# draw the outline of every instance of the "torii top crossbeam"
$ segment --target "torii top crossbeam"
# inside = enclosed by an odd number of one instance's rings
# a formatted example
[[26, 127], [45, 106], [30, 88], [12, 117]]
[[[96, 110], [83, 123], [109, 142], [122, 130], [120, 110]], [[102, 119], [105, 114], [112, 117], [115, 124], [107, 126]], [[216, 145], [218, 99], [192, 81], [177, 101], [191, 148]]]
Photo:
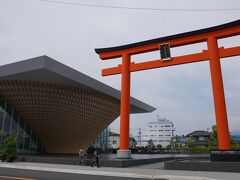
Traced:
[[131, 54], [131, 55], [143, 53], [158, 50], [159, 48], [159, 44], [168, 43], [170, 43], [171, 47], [176, 47], [190, 44], [203, 42], [207, 40], [208, 36], [213, 35], [218, 39], [224, 38], [232, 36], [239, 35], [240, 33], [240, 20], [237, 20], [232, 22], [208, 28], [192, 31], [178, 34], [159, 38], [143, 41], [126, 45], [106, 48], [103, 48], [95, 49], [95, 51], [100, 57], [103, 60], [121, 57], [124, 52], [127, 52]]
[[[217, 26], [199, 30], [178, 34], [164, 37], [130, 44], [121, 46], [107, 48], [95, 49], [95, 51], [103, 61], [104, 60], [121, 57], [123, 53], [127, 53], [133, 55], [153, 51], [159, 50], [159, 44], [170, 43], [171, 47], [175, 47], [202, 42], [206, 42], [209, 36], [214, 36], [218, 39], [239, 35], [240, 33], [240, 19], [229, 23]], [[158, 60], [155, 60], [142, 63], [136, 63], [138, 64], [132, 63], [130, 66], [130, 72], [142, 70], [146, 68], [149, 69], [174, 65], [194, 62], [208, 60], [207, 51], [204, 51], [200, 53], [194, 54], [195, 56], [188, 55], [184, 56], [180, 56], [174, 61], [168, 61], [162, 62]], [[224, 48], [219, 49], [220, 53], [219, 52], [220, 57], [227, 57], [237, 55], [239, 55], [240, 50], [240, 46], [236, 46], [238, 47], [223, 49]], [[121, 67], [103, 69], [102, 74], [104, 76], [116, 74], [121, 74]]]
[[[115, 67], [103, 69], [101, 74], [104, 76], [118, 74], [122, 74], [121, 106], [120, 123], [120, 150], [128, 150], [129, 128], [129, 114], [130, 82], [130, 73], [132, 72], [150, 69], [183, 64], [196, 62], [209, 60], [213, 90], [214, 103], [218, 133], [218, 141], [220, 149], [229, 149], [230, 147], [229, 134], [225, 101], [220, 61], [220, 58], [222, 58], [240, 55], [240, 46], [231, 47], [231, 48], [218, 47], [218, 39], [220, 39], [240, 35], [240, 19], [229, 23], [217, 26], [194, 31], [164, 37], [115, 47], [95, 49], [96, 52], [102, 60], [104, 60], [122, 57], [122, 64]], [[131, 56], [134, 55], [159, 50], [159, 44], [169, 43], [171, 48], [202, 42], [207, 42], [208, 49], [198, 53], [174, 57], [169, 61], [162, 61], [160, 59], [137, 63], [131, 62]]]

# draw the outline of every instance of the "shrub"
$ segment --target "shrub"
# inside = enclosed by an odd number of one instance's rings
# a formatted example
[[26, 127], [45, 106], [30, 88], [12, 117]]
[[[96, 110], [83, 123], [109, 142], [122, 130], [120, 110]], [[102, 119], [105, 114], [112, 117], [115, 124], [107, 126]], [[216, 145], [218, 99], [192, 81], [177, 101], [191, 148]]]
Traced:
[[210, 147], [188, 147], [190, 148], [187, 147], [182, 150], [186, 153], [209, 153], [210, 149]]
[[6, 154], [2, 153], [1, 152], [0, 157], [0, 158], [3, 163], [6, 159]]
[[15, 154], [8, 154], [6, 157], [6, 161], [9, 162], [13, 162], [17, 160], [17, 155]]

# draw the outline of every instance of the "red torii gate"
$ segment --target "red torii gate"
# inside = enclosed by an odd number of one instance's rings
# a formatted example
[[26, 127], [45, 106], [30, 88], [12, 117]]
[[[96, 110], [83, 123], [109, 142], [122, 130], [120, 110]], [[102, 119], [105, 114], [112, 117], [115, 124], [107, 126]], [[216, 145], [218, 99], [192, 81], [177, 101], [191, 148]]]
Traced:
[[[218, 39], [220, 39], [240, 35], [240, 20], [221, 25], [204, 29], [183, 33], [165, 37], [116, 47], [98, 49], [94, 49], [102, 60], [122, 57], [122, 64], [117, 67], [108, 68], [102, 70], [102, 75], [105, 76], [118, 74], [122, 74], [121, 95], [120, 124], [120, 149], [118, 153], [118, 158], [126, 158], [131, 157], [131, 153], [129, 150], [129, 129], [130, 107], [130, 73], [132, 72], [150, 69], [177, 65], [196, 62], [209, 60], [213, 92], [218, 138], [219, 149], [223, 150], [230, 149], [230, 142], [228, 124], [224, 92], [220, 62], [220, 58], [236, 56], [240, 55], [240, 46], [232, 47], [230, 48], [218, 47]], [[207, 42], [208, 49], [198, 53], [174, 57], [168, 61], [161, 61], [161, 59], [138, 63], [131, 62], [131, 56], [134, 55], [159, 50], [159, 44], [169, 43], [172, 48], [202, 42]]]

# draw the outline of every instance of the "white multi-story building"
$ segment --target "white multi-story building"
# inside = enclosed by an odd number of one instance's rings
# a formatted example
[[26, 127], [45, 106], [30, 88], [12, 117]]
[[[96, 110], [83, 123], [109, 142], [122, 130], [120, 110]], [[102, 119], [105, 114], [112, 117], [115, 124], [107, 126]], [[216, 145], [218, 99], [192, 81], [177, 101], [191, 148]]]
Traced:
[[163, 147], [165, 147], [170, 144], [173, 139], [174, 135], [175, 128], [174, 127], [173, 122], [164, 118], [160, 119], [159, 117], [157, 120], [157, 121], [150, 122], [148, 123], [146, 128], [144, 129], [139, 129], [138, 135], [136, 138], [137, 142], [137, 146], [147, 146], [150, 139], [153, 143], [155, 145], [160, 145]]

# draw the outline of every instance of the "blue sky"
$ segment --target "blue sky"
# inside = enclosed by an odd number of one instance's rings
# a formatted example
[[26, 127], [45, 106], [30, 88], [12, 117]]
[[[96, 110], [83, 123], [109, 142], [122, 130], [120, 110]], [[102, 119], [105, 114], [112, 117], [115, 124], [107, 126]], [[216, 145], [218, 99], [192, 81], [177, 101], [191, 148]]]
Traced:
[[[40, 0], [0, 0], [0, 65], [18, 61], [42, 55], [47, 55], [75, 69], [115, 88], [120, 89], [120, 75], [105, 77], [101, 77], [101, 69], [114, 66], [120, 63], [120, 59], [101, 61], [93, 49], [116, 46], [175, 34], [210, 27], [240, 19], [240, 11], [194, 11], [157, 11], [95, 8], [45, 2]], [[215, 119], [209, 66], [209, 62], [198, 63], [164, 68], [132, 73], [131, 86], [131, 95], [157, 108], [155, 112], [148, 114], [141, 114], [131, 115], [131, 125], [132, 133], [135, 134], [138, 128], [143, 128], [150, 121], [156, 120], [157, 114], [174, 122], [177, 134], [185, 134], [198, 129], [205, 130], [215, 124]], [[64, 0], [64, 2], [83, 3], [102, 5], [155, 8], [180, 9], [215, 9], [240, 8], [240, 1], [232, 0], [204, 0], [200, 1], [184, 0], [170, 0], [166, 1], [156, 0], [123, 0], [119, 1], [105, 0]], [[221, 60], [230, 131], [240, 130], [240, 57], [234, 57]], [[198, 52], [207, 47], [205, 43], [173, 49], [171, 54], [176, 55]], [[145, 61], [159, 58], [159, 51], [138, 56], [134, 56], [132, 60], [136, 62]], [[219, 41], [219, 45], [229, 47], [240, 44], [240, 36]], [[119, 118], [110, 126], [114, 131], [118, 131], [119, 125]]]

